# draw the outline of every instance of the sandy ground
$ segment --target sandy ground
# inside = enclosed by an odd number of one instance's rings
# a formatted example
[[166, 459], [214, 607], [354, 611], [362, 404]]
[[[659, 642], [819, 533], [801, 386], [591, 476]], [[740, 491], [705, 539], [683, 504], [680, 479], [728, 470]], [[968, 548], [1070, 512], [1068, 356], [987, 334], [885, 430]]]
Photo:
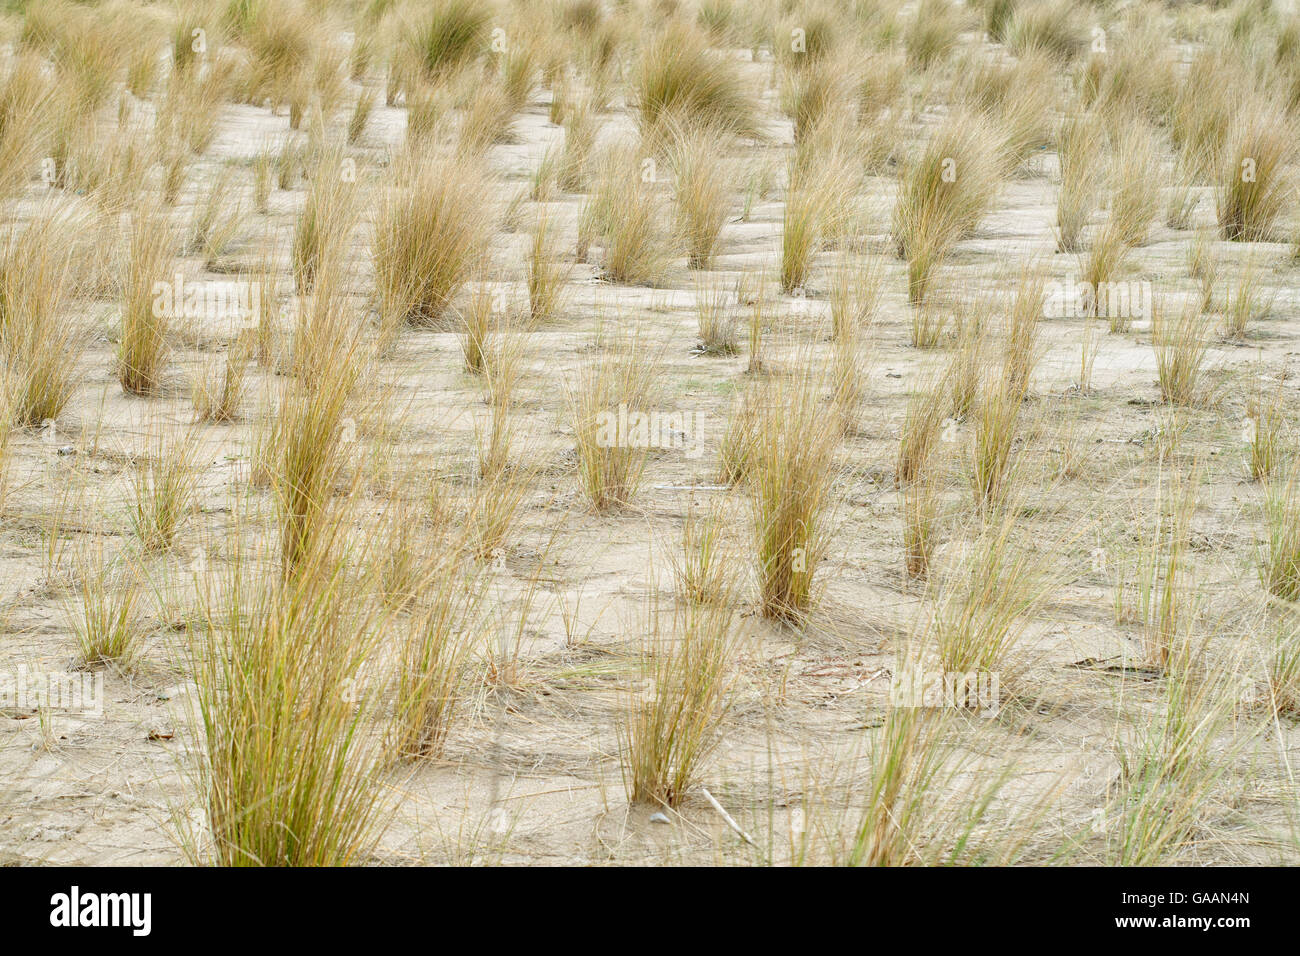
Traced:
[[[744, 636], [724, 738], [702, 781], [759, 845], [744, 844], [699, 794], [661, 823], [626, 800], [618, 758], [617, 723], [624, 694], [636, 684], [637, 626], [650, 597], [671, 597], [669, 559], [690, 506], [728, 507], [730, 544], [743, 554], [748, 524], [744, 492], [681, 490], [714, 481], [717, 443], [745, 379], [746, 358], [696, 354], [695, 277], [680, 260], [660, 288], [628, 288], [599, 281], [593, 266], [576, 265], [564, 314], [530, 335], [515, 421], [545, 465], [530, 492], [496, 584], [502, 609], [519, 608], [523, 579], [541, 556], [545, 568], [521, 649], [522, 677], [510, 692], [479, 693], [453, 729], [444, 760], [391, 773], [391, 822], [378, 848], [379, 862], [696, 863], [783, 860], [800, 825], [860, 776], [867, 728], [879, 725], [900, 646], [915, 629], [923, 592], [901, 573], [899, 496], [892, 483], [893, 458], [907, 400], [950, 353], [910, 347], [903, 264], [889, 256], [885, 301], [867, 340], [868, 392], [856, 430], [839, 447], [831, 555], [819, 572], [826, 593], [804, 634], [775, 626], [743, 607]], [[1115, 568], [1090, 565], [1092, 553], [1125, 554], [1153, 501], [1160, 468], [1149, 438], [1169, 414], [1159, 403], [1149, 326], [1099, 337], [1090, 391], [1075, 388], [1084, 321], [1045, 319], [1021, 455], [1029, 467], [1037, 547], [1061, 576], [1015, 653], [1026, 664], [1012, 705], [997, 720], [963, 719], [954, 732], [975, 773], [1015, 760], [1016, 776], [992, 811], [998, 820], [1050, 792], [1056, 795], [1034, 822], [1029, 859], [1044, 859], [1088, 826], [1118, 771], [1114, 740], [1151, 720], [1161, 701], [1158, 682], [1071, 664], [1088, 659], [1132, 659], [1141, 652], [1137, 629], [1114, 620]], [[275, 376], [252, 369], [246, 418], [231, 425], [202, 425], [202, 486], [175, 553], [149, 559], [148, 651], [136, 673], [105, 671], [103, 716], [40, 715], [31, 707], [0, 712], [0, 861], [96, 864], [183, 863], [186, 828], [198, 819], [193, 777], [193, 688], [184, 665], [184, 622], [192, 601], [192, 562], [229, 522], [232, 495], [252, 494], [244, 483], [263, 397], [275, 391]], [[107, 296], [91, 308], [98, 333], [83, 357], [81, 387], [53, 435], [38, 431], [17, 437], [7, 517], [0, 535], [0, 668], [67, 669], [77, 653], [69, 622], [72, 555], [94, 535], [112, 549], [126, 546], [129, 469], [161, 430], [181, 428], [194, 416], [184, 381], [222, 353], [219, 339], [178, 342], [172, 359], [176, 388], [150, 400], [124, 396], [113, 374], [114, 299]], [[1260, 383], [1279, 382], [1294, 409], [1299, 284], [1282, 246], [1213, 246], [1229, 281], [1252, 252], [1263, 264], [1274, 307], [1241, 345], [1216, 341], [1209, 358], [1221, 398], [1187, 414], [1177, 464], [1202, 463], [1192, 557], [1205, 625], [1220, 643], [1263, 648], [1254, 623], [1264, 603], [1255, 568], [1262, 489], [1246, 480], [1240, 434], [1246, 399]], [[663, 407], [699, 410], [711, 427], [701, 459], [671, 450], [653, 453], [636, 507], [612, 516], [588, 513], [577, 483], [563, 388], [603, 324], [634, 325], [662, 360]], [[1291, 771], [1300, 735], [1285, 721], [1234, 745], [1232, 766], [1179, 862], [1262, 862], [1295, 857]], [[479, 382], [463, 371], [453, 333], [408, 331], [384, 365], [385, 386], [402, 399], [398, 457], [443, 474], [468, 473], [485, 408]], [[1010, 180], [977, 235], [961, 243], [943, 278], [950, 291], [1012, 282], [1011, 265], [1037, 255], [1057, 279], [1075, 272], [1073, 257], [1053, 254], [1054, 159], [1045, 153]], [[222, 164], [244, 164], [269, 140], [289, 134], [286, 115], [227, 105], [212, 147], [197, 161], [176, 215], [181, 219]], [[769, 335], [769, 361], [778, 369], [797, 349], [831, 355], [819, 320], [834, 252], [822, 253], [805, 301], [780, 297]], [[782, 207], [777, 194], [727, 224], [715, 273], [723, 279], [779, 261]], [[563, 131], [549, 123], [541, 93], [517, 120], [518, 142], [492, 148], [504, 205]], [[1170, 303], [1194, 293], [1185, 265], [1191, 234], [1157, 226], [1128, 267]], [[302, 185], [273, 193], [268, 217], [250, 215], [225, 264], [252, 264], [262, 236], [288, 233], [304, 194]], [[369, 176], [403, 138], [404, 110], [378, 107], [353, 157]], [[878, 177], [864, 198], [865, 250], [885, 250], [894, 178]], [[526, 232], [497, 232], [494, 260], [519, 291]], [[583, 196], [563, 195], [549, 205], [569, 244]], [[968, 510], [969, 492], [954, 472], [943, 492], [955, 525]], [[776, 124], [774, 142], [741, 155], [783, 163], [790, 131]], [[944, 452], [959, 461], [971, 433], [960, 424]], [[601, 139], [630, 130], [630, 119], [616, 108]], [[1213, 196], [1201, 195], [1194, 225], [1213, 224]], [[251, 172], [242, 165], [239, 183], [251, 208]], [[770, 63], [743, 66], [766, 86]], [[366, 262], [365, 227], [358, 231], [357, 262]], [[186, 277], [202, 278], [202, 262], [186, 261]], [[1101, 859], [1099, 839], [1081, 857]]]

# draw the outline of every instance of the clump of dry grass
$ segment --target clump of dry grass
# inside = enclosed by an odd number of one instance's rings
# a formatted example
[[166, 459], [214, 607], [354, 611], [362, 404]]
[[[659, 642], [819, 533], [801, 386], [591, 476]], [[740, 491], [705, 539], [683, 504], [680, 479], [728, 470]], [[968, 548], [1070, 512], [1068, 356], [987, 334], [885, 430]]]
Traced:
[[561, 258], [551, 218], [543, 212], [534, 230], [525, 265], [530, 317], [533, 323], [539, 323], [559, 315], [568, 296], [566, 285], [572, 270], [572, 265]]
[[602, 243], [601, 267], [610, 280], [627, 284], [653, 284], [665, 274], [673, 255], [672, 239], [666, 226], [666, 218], [661, 195], [656, 187], [653, 159], [639, 155], [633, 148], [613, 148], [603, 158], [594, 193], [583, 210], [579, 231], [580, 258], [585, 256], [585, 247], [594, 237]]
[[250, 164], [253, 176], [254, 186], [254, 208], [259, 215], [267, 215], [269, 211], [269, 205], [273, 182], [274, 164], [274, 155], [268, 150], [262, 150], [253, 159]]
[[1179, 230], [1189, 230], [1200, 198], [1195, 189], [1196, 185], [1195, 174], [1188, 166], [1185, 160], [1180, 159], [1175, 170], [1175, 181], [1166, 198], [1165, 223], [1169, 228]]
[[912, 346], [919, 349], [933, 349], [942, 344], [950, 316], [944, 308], [926, 303], [916, 304], [910, 311], [909, 322], [909, 341]]
[[672, 567], [679, 594], [684, 600], [707, 605], [723, 605], [729, 601], [734, 589], [729, 558], [723, 539], [724, 517], [716, 507], [702, 517], [692, 505], [683, 522], [681, 548], [673, 553]]
[[[539, 31], [517, 39], [515, 43], [510, 44], [504, 56], [499, 57], [499, 71], [501, 85], [513, 112], [517, 112], [527, 106], [537, 81], [541, 58], [546, 51], [542, 48], [545, 42]], [[538, 29], [543, 25], [537, 23], [525, 25], [521, 23], [518, 27]]]
[[[638, 434], [632, 424], [632, 415], [648, 416], [652, 409], [655, 379], [655, 363], [644, 354], [636, 338], [627, 343], [605, 343], [599, 355], [585, 364], [570, 395], [571, 417], [579, 463], [579, 479], [587, 498], [596, 510], [607, 510], [630, 503], [639, 485], [648, 454], [650, 437]], [[620, 422], [626, 413], [626, 435]]]
[[86, 331], [78, 319], [66, 313], [74, 285], [72, 233], [75, 223], [49, 213], [40, 215], [20, 233], [11, 229], [0, 251], [0, 350], [6, 369], [6, 414], [13, 423], [26, 428], [59, 418], [77, 387], [76, 367], [84, 348]]
[[565, 138], [556, 173], [557, 184], [561, 189], [571, 192], [584, 191], [588, 186], [591, 168], [595, 154], [595, 141], [603, 123], [590, 97], [584, 97], [572, 103], [566, 108], [563, 119]]
[[742, 41], [747, 25], [742, 10], [731, 0], [705, 0], [699, 6], [696, 16], [696, 23], [705, 34], [713, 45], [726, 47]]
[[953, 118], [933, 136], [917, 161], [903, 171], [893, 215], [893, 232], [900, 256], [908, 261], [909, 299], [916, 304], [924, 302], [935, 268], [946, 257], [953, 244], [975, 229], [996, 196], [1003, 166], [996, 134], [978, 116], [962, 116]]
[[1270, 701], [1275, 715], [1293, 718], [1300, 714], [1300, 628], [1296, 624], [1293, 617], [1287, 616], [1275, 625], [1273, 636], [1273, 647], [1268, 660], [1267, 673]]
[[192, 505], [198, 479], [198, 472], [195, 465], [195, 435], [188, 434], [168, 444], [159, 439], [137, 465], [132, 481], [133, 498], [131, 516], [132, 524], [141, 547], [146, 553], [171, 550]]
[[988, 336], [988, 325], [982, 312], [992, 306], [980, 302], [973, 315], [963, 322], [957, 333], [955, 349], [944, 372], [943, 384], [947, 392], [946, 406], [950, 417], [956, 421], [965, 420], [976, 405], [985, 367], [984, 349]]
[[680, 804], [698, 778], [702, 765], [720, 741], [720, 727], [727, 710], [728, 666], [735, 642], [729, 609], [690, 603], [679, 608], [674, 633], [666, 636], [656, 617], [652, 621], [650, 642], [645, 651], [651, 688], [630, 698], [620, 729], [623, 774], [629, 800], [673, 807]]
[[1019, 0], [984, 0], [975, 6], [983, 12], [983, 26], [990, 39], [1002, 43], [1007, 42], [1010, 26], [1019, 6]]
[[353, 33], [354, 38], [348, 61], [348, 78], [355, 83], [363, 83], [370, 74], [378, 52], [377, 32], [366, 32], [366, 25], [360, 22]]
[[780, 285], [782, 291], [788, 294], [803, 288], [811, 271], [813, 258], [823, 243], [844, 229], [847, 219], [848, 208], [856, 191], [858, 171], [852, 159], [852, 144], [842, 132], [827, 130], [824, 136], [811, 136], [805, 146], [796, 152], [791, 162], [788, 177], [789, 182], [783, 216]]
[[329, 548], [335, 527], [329, 504], [343, 473], [343, 447], [348, 439], [355, 440], [355, 422], [349, 429], [346, 411], [362, 368], [362, 356], [354, 323], [349, 320], [341, 294], [332, 286], [318, 289], [297, 332], [294, 349], [295, 377], [285, 394], [270, 436], [270, 478], [280, 525], [280, 554], [286, 575], [325, 559], [318, 553]]
[[905, 486], [902, 491], [900, 507], [902, 512], [903, 526], [902, 544], [905, 573], [909, 579], [919, 579], [928, 576], [938, 545], [937, 541], [939, 512], [938, 479], [933, 470], [928, 470], [922, 478]]
[[492, 337], [501, 323], [497, 307], [499, 296], [483, 283], [477, 288], [470, 292], [466, 306], [460, 314], [464, 327], [459, 336], [466, 369], [473, 373], [483, 373], [486, 368], [486, 356], [490, 352]]
[[647, 140], [654, 141], [664, 130], [666, 124], [709, 129], [717, 135], [761, 136], [756, 100], [730, 61], [711, 52], [698, 31], [674, 21], [648, 42], [634, 68], [630, 81], [632, 96], [636, 104], [641, 131]]
[[528, 193], [528, 200], [535, 202], [551, 202], [554, 198], [558, 162], [554, 149], [547, 149], [538, 164], [532, 176]]
[[1184, 308], [1175, 319], [1169, 319], [1162, 309], [1154, 309], [1152, 315], [1152, 338], [1162, 401], [1175, 405], [1197, 405], [1204, 397], [1202, 376], [1209, 347], [1205, 321], [1196, 309]]
[[1272, 477], [1280, 466], [1288, 457], [1288, 428], [1280, 379], [1278, 385], [1271, 396], [1265, 396], [1262, 386], [1258, 394], [1247, 402], [1243, 436], [1247, 449], [1247, 471], [1253, 481], [1262, 482]]
[[354, 104], [353, 111], [348, 122], [346, 140], [349, 145], [354, 145], [360, 141], [370, 119], [376, 100], [376, 93], [370, 89], [364, 89]]
[[1211, 251], [1211, 239], [1207, 230], [1200, 230], [1189, 247], [1188, 256], [1188, 275], [1197, 282], [1201, 293], [1200, 308], [1204, 313], [1212, 310], [1218, 275], [1218, 261]]
[[1266, 538], [1259, 559], [1261, 582], [1271, 594], [1290, 602], [1300, 601], [1300, 509], [1297, 484], [1300, 469], [1292, 463], [1283, 481], [1278, 481], [1269, 487], [1263, 510]]
[[28, 54], [15, 57], [0, 84], [0, 197], [8, 198], [18, 192], [27, 181], [46, 141], [47, 129], [42, 114], [51, 97], [51, 91], [38, 57]]
[[367, 582], [372, 584], [384, 607], [397, 611], [408, 611], [415, 607], [424, 587], [431, 564], [437, 564], [443, 555], [449, 554], [447, 536], [448, 525], [441, 501], [431, 498], [427, 510], [421, 494], [410, 494], [406, 475], [394, 477], [387, 487], [388, 499], [374, 530], [374, 536], [384, 543], [371, 560]]
[[202, 14], [195, 4], [186, 3], [178, 8], [170, 39], [170, 50], [173, 69], [177, 75], [187, 76], [197, 71], [208, 49], [206, 45], [207, 33], [202, 23]]
[[1007, 45], [1017, 56], [1036, 50], [1047, 52], [1059, 62], [1068, 63], [1084, 51], [1089, 39], [1084, 16], [1080, 8], [1068, 0], [1054, 0], [1054, 2], [1020, 5], [1015, 8], [1007, 32]]
[[[892, 704], [885, 712], [883, 724], [871, 735], [868, 766], [854, 772], [850, 787], [865, 794], [865, 804], [853, 808], [841, 828], [826, 841], [829, 862], [846, 866], [968, 865], [978, 863], [1013, 864], [1023, 852], [1023, 839], [1000, 828], [991, 833], [984, 824], [989, 808], [1008, 775], [1007, 769], [987, 775], [974, 770], [951, 742], [952, 720], [943, 710], [907, 704]], [[819, 826], [809, 849], [816, 849], [829, 827]]]
[[31, 47], [45, 50], [53, 62], [55, 82], [65, 90], [72, 108], [83, 115], [89, 115], [107, 102], [125, 77], [127, 64], [132, 55], [136, 35], [134, 26], [128, 23], [129, 8], [118, 6], [92, 10], [74, 4], [47, 3], [38, 5], [38, 10], [29, 11], [23, 26], [22, 40]]
[[247, 337], [243, 342], [237, 340], [235, 348], [243, 348], [260, 367], [267, 368], [277, 367], [281, 356], [281, 332], [278, 322], [282, 308], [278, 296], [278, 252], [274, 245], [267, 243], [260, 252], [251, 278], [257, 297], [257, 312], [254, 317], [257, 325], [246, 333]]
[[954, 100], [965, 110], [990, 118], [1001, 136], [1001, 150], [1008, 164], [1013, 166], [1025, 163], [1041, 149], [1049, 145], [1053, 138], [1052, 124], [1058, 98], [1054, 80], [1059, 67], [1043, 52], [1031, 49], [1013, 63], [1005, 64], [978, 57], [963, 70], [954, 92]]
[[799, 188], [791, 188], [786, 197], [782, 235], [782, 258], [780, 276], [781, 291], [790, 295], [802, 289], [811, 269], [811, 262], [821, 240], [821, 228], [831, 193], [810, 183]]
[[484, 382], [491, 419], [487, 442], [480, 441], [479, 476], [490, 481], [504, 475], [509, 466], [509, 451], [511, 432], [509, 413], [515, 391], [522, 369], [524, 354], [521, 337], [517, 335], [502, 336], [484, 354]]
[[400, 757], [435, 758], [441, 755], [455, 714], [460, 704], [471, 642], [479, 618], [484, 591], [481, 574], [453, 558], [440, 561], [429, 559], [419, 571], [416, 590], [422, 605], [404, 627], [397, 681], [395, 711], [390, 746]]
[[1056, 227], [1058, 252], [1081, 251], [1083, 231], [1098, 206], [1098, 196], [1105, 173], [1105, 134], [1099, 118], [1091, 114], [1074, 113], [1062, 120], [1057, 136], [1057, 145], [1060, 167], [1060, 184], [1058, 193]]
[[1151, 224], [1159, 215], [1161, 175], [1160, 150], [1154, 134], [1140, 118], [1121, 124], [1116, 136], [1114, 158], [1110, 166], [1112, 177], [1110, 204], [1110, 222], [1123, 244], [1131, 246], [1142, 245], [1147, 241]]
[[791, 380], [771, 383], [757, 414], [747, 470], [754, 521], [754, 546], [762, 615], [791, 623], [803, 622], [813, 606], [815, 573], [827, 547], [827, 521], [835, 475], [833, 455], [839, 431], [837, 418], [820, 405], [816, 380], [807, 372]]
[[315, 25], [305, 7], [288, 0], [266, 0], [249, 25], [245, 39], [249, 53], [250, 67], [244, 80], [243, 95], [250, 104], [268, 102], [273, 110], [294, 98], [297, 88], [311, 70], [315, 40]]
[[820, 183], [823, 191], [838, 196], [836, 200], [823, 202], [819, 218], [819, 228], [824, 245], [849, 248], [855, 245], [863, 219], [868, 213], [858, 194], [867, 170], [862, 153], [865, 144], [869, 145], [872, 132], [854, 125], [850, 116], [829, 117], [812, 129], [805, 140], [797, 144], [788, 164], [788, 191], [799, 192]]
[[340, 108], [346, 89], [344, 68], [346, 53], [344, 46], [328, 37], [322, 37], [317, 40], [313, 50], [313, 60], [308, 79], [310, 86], [310, 107], [313, 112], [313, 122], [319, 124], [327, 123]]
[[904, 29], [902, 40], [907, 52], [909, 62], [922, 71], [947, 59], [956, 47], [960, 32], [963, 26], [963, 16], [961, 10], [949, 0], [921, 0], [913, 16]]
[[340, 150], [331, 149], [322, 155], [310, 178], [303, 208], [296, 222], [291, 249], [291, 261], [296, 289], [300, 295], [312, 293], [321, 271], [343, 261], [358, 213], [356, 184]]
[[1022, 271], [1016, 291], [1012, 298], [1003, 357], [1003, 383], [1009, 394], [1023, 396], [1028, 394], [1032, 375], [1040, 357], [1041, 347], [1038, 341], [1039, 321], [1042, 315], [1045, 292], [1045, 277], [1040, 268], [1031, 263]]
[[[1039, 558], [1016, 536], [1017, 514], [1009, 509], [986, 522], [958, 567], [939, 584], [931, 624], [942, 674], [996, 675], [1001, 688], [1018, 668], [1010, 655], [1028, 623], [1031, 611], [1043, 593]], [[978, 703], [968, 700], [967, 707]]]
[[811, 6], [798, 11], [798, 16], [771, 24], [772, 36], [763, 38], [769, 40], [773, 54], [779, 64], [785, 67], [814, 64], [832, 57], [838, 50], [843, 37], [841, 29], [834, 12], [824, 7]]
[[521, 456], [512, 462], [508, 457], [511, 434], [504, 404], [496, 404], [492, 410], [492, 419], [488, 441], [480, 443], [480, 471], [469, 508], [469, 532], [474, 554], [480, 558], [499, 557], [538, 472], [538, 459]]
[[1116, 746], [1120, 772], [1117, 788], [1102, 811], [1100, 822], [1105, 825], [1108, 862], [1122, 866], [1146, 866], [1168, 861], [1186, 847], [1201, 824], [1203, 809], [1213, 795], [1239, 743], [1233, 742], [1224, 754], [1221, 732], [1232, 718], [1240, 681], [1239, 654], [1211, 664], [1206, 658], [1207, 643], [1189, 620], [1179, 627], [1165, 672], [1165, 706], [1161, 716], [1148, 724], [1132, 747]]
[[866, 371], [867, 361], [863, 354], [861, 326], [849, 326], [839, 337], [834, 339], [832, 349], [832, 403], [841, 423], [841, 434], [852, 435], [857, 432], [861, 407], [867, 395]]
[[[284, 581], [272, 575], [236, 550], [217, 590], [209, 579], [200, 581], [200, 608], [189, 634], [203, 749], [198, 768], [198, 782], [209, 835], [211, 862], [221, 865], [296, 866], [350, 865], [364, 860], [378, 838], [381, 816], [378, 746], [364, 730], [372, 710], [363, 696], [363, 666], [374, 647], [382, 619], [372, 604], [347, 585], [345, 559], [319, 560], [297, 577]], [[201, 858], [200, 846], [190, 851]]]
[[1132, 16], [1122, 28], [1106, 32], [1105, 49], [1094, 50], [1077, 73], [1080, 105], [1086, 108], [1095, 107], [1111, 115], [1142, 114], [1154, 121], [1164, 115], [1172, 103], [1178, 84], [1178, 78], [1175, 60], [1162, 25], [1157, 19]]
[[279, 190], [284, 191], [292, 189], [303, 164], [303, 148], [291, 138], [286, 137], [275, 154], [273, 162], [276, 185]]
[[207, 368], [205, 375], [195, 380], [192, 391], [192, 400], [198, 420], [218, 423], [230, 423], [238, 418], [243, 404], [248, 361], [247, 350], [242, 341], [232, 345], [223, 359]]
[[1240, 341], [1246, 337], [1252, 322], [1264, 316], [1268, 311], [1270, 304], [1260, 291], [1261, 281], [1258, 269], [1253, 259], [1246, 263], [1238, 277], [1235, 288], [1230, 288], [1225, 295], [1223, 323], [1225, 336], [1233, 340]]
[[86, 152], [84, 142], [93, 136], [93, 130], [87, 117], [79, 115], [69, 110], [63, 110], [50, 133], [49, 155], [42, 163], [42, 177], [47, 184], [59, 189], [67, 189], [74, 179], [73, 168], [75, 154]]
[[986, 511], [1002, 505], [1007, 493], [1014, 485], [1018, 460], [1014, 453], [1024, 395], [1005, 377], [986, 382], [975, 411], [971, 459], [971, 483], [977, 506]]
[[865, 68], [861, 68], [857, 74], [858, 86], [856, 93], [859, 121], [871, 125], [881, 120], [886, 111], [897, 115], [900, 102], [905, 92], [907, 73], [907, 58], [901, 50], [885, 50], [868, 54], [865, 58]]
[[378, 211], [372, 255], [381, 314], [386, 325], [394, 328], [404, 323], [420, 325], [437, 324], [481, 257], [489, 225], [487, 183], [480, 170], [470, 162], [449, 156], [417, 161], [406, 185], [395, 185], [384, 195]]
[[730, 295], [718, 282], [701, 280], [696, 283], [695, 298], [697, 321], [700, 339], [699, 352], [710, 355], [730, 355], [738, 351], [736, 336], [736, 320], [732, 313]]
[[79, 568], [79, 599], [72, 614], [72, 628], [78, 642], [82, 663], [88, 666], [111, 663], [128, 668], [136, 663], [140, 655], [143, 636], [136, 610], [141, 588], [124, 558], [107, 560], [100, 540], [89, 549]]
[[[1251, 0], [1247, 2], [1235, 4], [1228, 24], [1227, 37], [1233, 44], [1245, 46], [1255, 41], [1256, 37], [1266, 32], [1271, 33], [1278, 28], [1279, 14], [1271, 5]], [[1265, 37], [1264, 42], [1268, 42], [1271, 37]], [[1278, 39], [1283, 43], [1283, 38]]]
[[232, 204], [230, 198], [233, 170], [226, 168], [212, 180], [202, 200], [197, 203], [192, 215], [188, 249], [188, 253], [201, 255], [209, 269], [230, 245], [238, 232], [242, 221], [242, 213], [237, 200]]
[[1222, 50], [1207, 47], [1194, 55], [1188, 66], [1185, 82], [1180, 86], [1170, 111], [1170, 136], [1188, 173], [1198, 182], [1207, 181], [1218, 169], [1228, 137], [1235, 125], [1234, 118], [1246, 96], [1248, 83], [1241, 61]]
[[842, 261], [836, 269], [829, 291], [832, 339], [838, 341], [844, 337], [857, 334], [869, 328], [878, 309], [883, 289], [884, 276], [883, 263], [877, 255], [858, 262]]
[[1115, 623], [1135, 623], [1140, 627], [1143, 646], [1143, 665], [1163, 672], [1196, 610], [1189, 602], [1194, 595], [1185, 579], [1189, 571], [1190, 525], [1196, 507], [1195, 482], [1179, 476], [1168, 480], [1162, 470], [1157, 479], [1154, 508], [1142, 514], [1136, 561], [1124, 567], [1117, 577], [1115, 597]]
[[470, 155], [479, 155], [495, 144], [517, 142], [517, 137], [513, 125], [514, 107], [507, 92], [497, 83], [488, 83], [477, 88], [471, 98], [462, 118], [458, 136], [459, 153]]
[[855, 107], [853, 91], [861, 82], [857, 75], [858, 65], [851, 59], [816, 59], [802, 62], [782, 73], [781, 96], [781, 109], [794, 123], [794, 138], [796, 143], [804, 142], [812, 131], [824, 123], [842, 121], [845, 113]]
[[742, 395], [731, 415], [719, 446], [719, 468], [717, 480], [725, 485], [735, 485], [747, 480], [752, 462], [758, 422], [759, 393], [748, 389]]
[[1216, 172], [1218, 222], [1223, 239], [1249, 242], [1268, 241], [1274, 238], [1278, 222], [1285, 214], [1294, 194], [1293, 180], [1288, 170], [1288, 164], [1295, 155], [1295, 126], [1285, 112], [1270, 103], [1257, 101], [1248, 105], [1238, 114]]
[[133, 216], [123, 301], [121, 338], [119, 346], [118, 377], [124, 391], [134, 394], [149, 394], [161, 384], [169, 349], [167, 337], [171, 317], [156, 306], [155, 282], [170, 281], [176, 273], [172, 251], [173, 240], [167, 220], [155, 211], [140, 209]]
[[88, 123], [68, 146], [71, 154], [63, 168], [67, 185], [92, 196], [104, 211], [111, 214], [129, 209], [133, 196], [148, 168], [147, 150], [141, 148], [132, 134], [120, 130], [96, 136]]
[[186, 144], [193, 154], [201, 154], [211, 145], [221, 113], [221, 106], [230, 93], [233, 75], [231, 68], [232, 60], [220, 60], [211, 69], [188, 75], [172, 73], [154, 128], [159, 132], [165, 132], [169, 142]]
[[411, 23], [405, 31], [406, 53], [425, 81], [433, 82], [455, 73], [466, 67], [484, 51], [491, 21], [491, 9], [470, 0], [440, 0], [419, 20]]
[[167, 206], [175, 206], [179, 198], [181, 190], [184, 186], [192, 155], [188, 148], [172, 148], [163, 161], [162, 190], [162, 203]]
[[719, 146], [716, 135], [704, 127], [677, 134], [671, 143], [669, 155], [675, 177], [676, 225], [686, 250], [688, 266], [693, 269], [706, 269], [711, 267], [722, 228], [726, 221], [731, 205], [731, 171]]
[[938, 383], [932, 382], [916, 392], [908, 403], [895, 460], [895, 486], [903, 489], [928, 474], [930, 461], [938, 445], [942, 428], [947, 417], [947, 405], [940, 400]]
[[[1096, 291], [1110, 288], [1117, 279], [1127, 259], [1129, 247], [1125, 240], [1122, 227], [1111, 219], [1094, 234], [1086, 254], [1080, 256], [1080, 283], [1092, 293], [1084, 295], [1083, 310], [1087, 316], [1097, 316], [1102, 310], [1102, 299]], [[1112, 331], [1123, 331], [1128, 317], [1114, 315], [1110, 317]]]

